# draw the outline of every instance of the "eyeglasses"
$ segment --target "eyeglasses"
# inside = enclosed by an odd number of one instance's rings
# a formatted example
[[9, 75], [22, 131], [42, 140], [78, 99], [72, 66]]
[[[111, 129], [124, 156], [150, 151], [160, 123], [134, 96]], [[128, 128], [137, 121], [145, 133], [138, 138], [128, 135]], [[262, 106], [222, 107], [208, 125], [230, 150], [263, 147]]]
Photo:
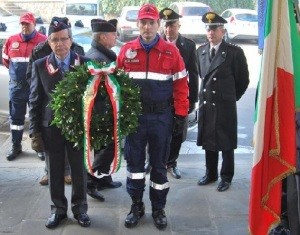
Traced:
[[52, 43], [56, 43], [56, 44], [60, 42], [64, 43], [65, 42], [71, 38], [69, 37], [64, 37], [62, 38], [53, 38], [49, 39]]

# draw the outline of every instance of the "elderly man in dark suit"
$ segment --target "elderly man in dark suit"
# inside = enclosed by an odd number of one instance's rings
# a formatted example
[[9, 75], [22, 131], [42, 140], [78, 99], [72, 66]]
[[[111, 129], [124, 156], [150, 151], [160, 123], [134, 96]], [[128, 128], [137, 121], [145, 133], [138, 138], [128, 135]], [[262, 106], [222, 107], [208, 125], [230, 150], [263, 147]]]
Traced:
[[221, 180], [216, 189], [221, 192], [228, 189], [231, 183], [234, 173], [234, 151], [237, 147], [237, 110], [236, 103], [242, 96], [248, 87], [249, 81], [249, 75], [247, 62], [243, 50], [238, 46], [226, 43], [223, 38], [225, 32], [224, 25], [227, 21], [212, 11], [204, 14], [202, 20], [206, 25], [208, 43], [201, 45], [197, 50], [199, 74], [202, 80], [200, 91], [200, 102], [197, 145], [202, 147], [205, 151], [206, 165], [206, 175], [198, 181], [198, 185], [206, 185], [215, 181], [218, 179], [218, 152], [222, 152], [223, 161], [220, 173]]
[[67, 218], [68, 203], [64, 191], [64, 175], [65, 153], [67, 155], [71, 169], [72, 185], [72, 195], [71, 199], [72, 205], [72, 210], [74, 217], [81, 226], [85, 227], [89, 226], [91, 222], [87, 214], [86, 186], [86, 172], [83, 159], [83, 151], [75, 148], [73, 143], [66, 140], [58, 128], [50, 125], [53, 119], [53, 110], [48, 106], [52, 99], [51, 95], [57, 83], [64, 79], [64, 72], [74, 69], [74, 66], [82, 64], [88, 60], [88, 58], [83, 57], [70, 50], [72, 43], [72, 33], [70, 28], [64, 23], [59, 21], [53, 20], [49, 27], [49, 32], [48, 41], [52, 51], [50, 55], [40, 59], [36, 60], [33, 64], [31, 86], [31, 93], [29, 99], [30, 136], [32, 139], [32, 148], [38, 147], [44, 144], [46, 152], [49, 158], [50, 194], [53, 204], [51, 207], [52, 216], [47, 220], [45, 226], [50, 229], [57, 227], [61, 221]]
[[[195, 42], [189, 39], [184, 37], [179, 33], [180, 25], [179, 18], [182, 17], [170, 8], [165, 8], [160, 11], [159, 15], [162, 21], [163, 31], [162, 37], [167, 41], [173, 44], [178, 48], [181, 55], [183, 59], [185, 64], [186, 70], [188, 73], [189, 97], [189, 114], [193, 111], [198, 100], [198, 70], [197, 65], [196, 46]], [[170, 152], [168, 158], [167, 164], [168, 170], [174, 178], [178, 179], [181, 178], [181, 173], [177, 166], [177, 160], [179, 156], [179, 152], [182, 144], [186, 138], [188, 123], [188, 118], [186, 118], [184, 124], [181, 129], [175, 128], [172, 134], [172, 140], [170, 146]]]
[[[29, 84], [31, 83], [32, 70], [32, 66], [33, 62], [50, 54], [52, 51], [50, 46], [48, 40], [45, 41], [40, 43], [33, 49], [29, 59], [29, 61], [26, 73], [26, 78]], [[42, 185], [48, 185], [48, 158], [49, 157], [45, 156], [45, 173], [46, 173], [41, 179], [39, 183]], [[66, 162], [65, 167], [65, 183], [70, 184], [71, 184], [70, 168], [67, 157], [65, 159]], [[73, 41], [72, 43], [71, 50], [72, 50], [78, 54], [83, 55], [84, 55], [84, 51], [83, 47]], [[61, 21], [63, 22], [71, 28], [71, 25], [68, 18], [66, 17], [58, 17], [54, 16], [51, 20]]]

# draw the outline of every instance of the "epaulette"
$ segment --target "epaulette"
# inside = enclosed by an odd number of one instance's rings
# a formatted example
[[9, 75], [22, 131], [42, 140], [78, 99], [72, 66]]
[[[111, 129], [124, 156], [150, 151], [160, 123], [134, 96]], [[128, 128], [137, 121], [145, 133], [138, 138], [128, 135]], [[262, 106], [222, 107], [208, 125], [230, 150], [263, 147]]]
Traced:
[[240, 48], [240, 46], [236, 44], [234, 44], [230, 42], [228, 42], [228, 45], [235, 48]]
[[200, 43], [199, 47], [207, 46], [206, 45], [210, 42], [205, 42], [201, 44]]
[[195, 41], [189, 38], [185, 37], [186, 40], [192, 42], [196, 44]]
[[75, 52], [80, 55], [85, 55], [84, 48], [82, 46], [75, 42], [73, 42], [71, 46], [71, 50]]

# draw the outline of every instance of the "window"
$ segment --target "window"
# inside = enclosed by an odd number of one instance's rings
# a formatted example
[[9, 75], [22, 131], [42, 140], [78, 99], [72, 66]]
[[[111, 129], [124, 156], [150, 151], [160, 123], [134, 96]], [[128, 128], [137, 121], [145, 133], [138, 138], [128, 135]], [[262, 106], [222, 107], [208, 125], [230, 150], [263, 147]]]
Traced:
[[246, 13], [244, 14], [238, 14], [235, 16], [237, 20], [245, 21], [256, 22], [258, 21], [258, 16], [256, 15], [250, 14], [246, 14]]
[[138, 10], [132, 10], [128, 11], [126, 16], [126, 20], [131, 21], [137, 21], [138, 14]]
[[209, 8], [203, 7], [184, 7], [182, 10], [182, 15], [185, 16], [202, 16], [207, 12], [209, 11]]
[[79, 4], [73, 3], [75, 4], [67, 4], [66, 9], [66, 14], [69, 15], [82, 15], [93, 16], [97, 16], [97, 4], [91, 4], [77, 3]]

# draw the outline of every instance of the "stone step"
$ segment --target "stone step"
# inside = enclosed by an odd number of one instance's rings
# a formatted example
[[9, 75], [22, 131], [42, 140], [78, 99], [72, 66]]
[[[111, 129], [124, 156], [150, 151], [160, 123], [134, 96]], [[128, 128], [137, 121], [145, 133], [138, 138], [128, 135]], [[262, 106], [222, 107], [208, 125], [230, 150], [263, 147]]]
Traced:
[[9, 15], [15, 15], [19, 16], [24, 13], [28, 11], [18, 6], [13, 3], [9, 2], [4, 2], [1, 7], [3, 11], [7, 13]]

